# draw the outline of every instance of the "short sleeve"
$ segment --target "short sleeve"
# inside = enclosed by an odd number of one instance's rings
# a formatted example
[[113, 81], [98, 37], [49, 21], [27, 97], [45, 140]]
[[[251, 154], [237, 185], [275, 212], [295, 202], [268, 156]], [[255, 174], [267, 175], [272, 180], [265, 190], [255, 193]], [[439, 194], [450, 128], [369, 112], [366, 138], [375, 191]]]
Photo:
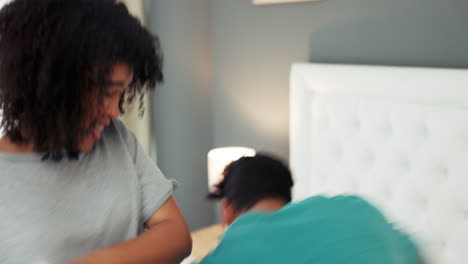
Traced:
[[114, 123], [119, 133], [126, 144], [129, 152], [133, 160], [137, 172], [141, 195], [142, 203], [141, 213], [142, 219], [142, 224], [146, 223], [156, 212], [169, 198], [173, 193], [177, 185], [176, 181], [167, 179], [152, 159], [147, 154], [143, 149], [136, 137], [120, 120], [113, 120]]

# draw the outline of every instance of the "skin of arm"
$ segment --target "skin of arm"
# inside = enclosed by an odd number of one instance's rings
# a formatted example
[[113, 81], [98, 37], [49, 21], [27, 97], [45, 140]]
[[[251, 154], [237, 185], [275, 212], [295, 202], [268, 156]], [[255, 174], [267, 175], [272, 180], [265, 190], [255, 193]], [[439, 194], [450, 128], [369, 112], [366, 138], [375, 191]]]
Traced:
[[188, 227], [183, 216], [178, 207], [172, 195], [163, 205], [146, 223], [147, 231], [133, 239], [116, 245], [93, 252], [89, 255], [75, 261], [69, 262], [68, 264], [152, 264], [174, 264], [179, 263], [190, 254], [192, 243]]

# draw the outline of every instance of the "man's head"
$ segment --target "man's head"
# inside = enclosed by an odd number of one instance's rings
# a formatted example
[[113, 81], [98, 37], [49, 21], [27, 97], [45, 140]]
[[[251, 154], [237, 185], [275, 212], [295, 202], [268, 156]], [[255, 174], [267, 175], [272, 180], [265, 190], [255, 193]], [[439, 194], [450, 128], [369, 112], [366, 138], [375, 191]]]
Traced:
[[13, 0], [0, 10], [0, 107], [3, 111], [2, 128], [11, 141], [19, 144], [32, 143], [35, 151], [56, 154], [51, 156], [60, 158], [62, 151], [66, 149], [69, 157], [76, 157], [79, 151], [89, 151], [98, 139], [103, 128], [123, 111], [126, 104], [137, 98], [140, 102], [141, 110], [145, 90], [153, 87], [163, 79], [162, 70], [162, 58], [158, 39], [150, 34], [135, 17], [131, 16], [125, 6], [115, 0]]
[[268, 199], [280, 200], [285, 204], [291, 201], [291, 189], [293, 185], [293, 180], [290, 171], [286, 165], [279, 160], [268, 155], [258, 154], [252, 157], [243, 157], [229, 164], [225, 169], [223, 173], [224, 178], [216, 187], [214, 192], [209, 194], [208, 198], [223, 199], [221, 206], [223, 216], [225, 224], [230, 224], [242, 213], [249, 210], [259, 202]]

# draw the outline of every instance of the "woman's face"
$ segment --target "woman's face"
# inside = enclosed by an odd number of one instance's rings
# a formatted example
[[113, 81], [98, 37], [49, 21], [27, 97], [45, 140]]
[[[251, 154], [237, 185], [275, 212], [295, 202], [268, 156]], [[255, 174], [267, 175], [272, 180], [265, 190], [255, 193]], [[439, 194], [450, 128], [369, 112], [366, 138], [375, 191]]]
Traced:
[[90, 151], [94, 145], [101, 137], [102, 132], [105, 127], [109, 125], [111, 120], [119, 117], [120, 113], [119, 103], [121, 97], [132, 81], [133, 79], [133, 72], [130, 66], [124, 63], [116, 63], [114, 66], [110, 74], [110, 82], [107, 86], [102, 105], [93, 104], [92, 107], [91, 119], [86, 122], [86, 132], [78, 147], [79, 151], [84, 152]]

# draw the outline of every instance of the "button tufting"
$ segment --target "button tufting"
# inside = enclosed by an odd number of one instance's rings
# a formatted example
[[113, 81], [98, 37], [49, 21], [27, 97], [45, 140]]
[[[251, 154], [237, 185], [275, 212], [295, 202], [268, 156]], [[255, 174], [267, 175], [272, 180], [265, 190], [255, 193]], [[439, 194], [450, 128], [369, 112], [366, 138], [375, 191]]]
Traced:
[[445, 248], [447, 246], [447, 242], [445, 241], [441, 241], [439, 245], [441, 249], [442, 247], [442, 249]]
[[444, 166], [443, 166], [439, 168], [439, 173], [444, 176], [448, 176], [448, 172], [449, 172], [448, 168]]
[[383, 128], [384, 135], [388, 136], [392, 136], [393, 134], [393, 128], [391, 124], [392, 123], [386, 123]]
[[422, 138], [426, 139], [428, 136], [428, 128], [426, 124], [422, 124], [424, 125], [421, 125], [420, 130], [420, 134]]
[[424, 198], [420, 198], [418, 202], [419, 204], [419, 208], [421, 208], [421, 210], [425, 210], [428, 206], [428, 200]]
[[357, 192], [359, 191], [360, 187], [358, 183], [358, 181], [355, 181], [351, 183], [351, 190], [353, 190]]
[[399, 166], [402, 170], [407, 171], [410, 169], [410, 161], [406, 158], [402, 158], [399, 162]]
[[353, 121], [352, 125], [354, 129], [359, 129], [360, 127], [360, 121], [357, 119]]
[[325, 184], [327, 181], [327, 177], [325, 173], [321, 173], [323, 174], [320, 174], [319, 178], [320, 184]]
[[[315, 80], [320, 74], [315, 74], [313, 84], [319, 88], [310, 92], [311, 105], [299, 106], [310, 112], [310, 116], [300, 116], [300, 124], [306, 127], [299, 132], [295, 147], [298, 151], [292, 154], [303, 158], [292, 159], [292, 168], [304, 174], [296, 175], [298, 190], [296, 197], [322, 193], [329, 195], [352, 193], [366, 198], [383, 212], [388, 219], [411, 235], [420, 248], [422, 256], [428, 263], [453, 264], [468, 263], [468, 193], [466, 189], [468, 165], [468, 89], [447, 87], [441, 90], [439, 86], [445, 82], [423, 82], [418, 73], [402, 76], [416, 79], [409, 88], [390, 85], [399, 89], [371, 88], [384, 85], [379, 78], [368, 78], [369, 74], [365, 71], [366, 87], [357, 82], [355, 91], [339, 88], [331, 75], [325, 74], [327, 81]], [[456, 77], [468, 80], [468, 75], [460, 72]], [[325, 87], [329, 80], [332, 88]]]
[[327, 117], [323, 116], [319, 121], [320, 129], [325, 129], [325, 130], [329, 128], [329, 119]]
[[389, 189], [385, 189], [383, 192], [383, 195], [387, 198], [385, 199], [390, 199], [392, 197], [392, 193]]
[[343, 155], [343, 148], [339, 145], [335, 145], [333, 148], [332, 152], [333, 156], [337, 159], [341, 158]]
[[369, 153], [368, 153], [365, 158], [365, 159], [369, 166], [373, 164], [375, 161], [375, 156], [373, 154]]

